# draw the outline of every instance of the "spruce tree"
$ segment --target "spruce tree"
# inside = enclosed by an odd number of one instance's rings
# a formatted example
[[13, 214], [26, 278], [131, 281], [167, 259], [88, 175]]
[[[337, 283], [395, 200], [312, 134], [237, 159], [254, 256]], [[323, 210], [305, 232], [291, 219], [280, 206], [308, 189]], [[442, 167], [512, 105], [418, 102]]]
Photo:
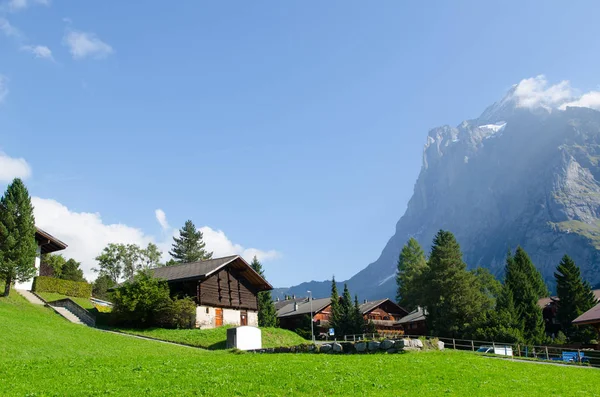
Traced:
[[475, 275], [467, 270], [462, 258], [460, 247], [453, 234], [447, 231], [439, 230], [434, 239], [428, 265], [428, 270], [420, 276], [426, 281], [427, 287], [423, 292], [422, 302], [427, 312], [427, 318], [428, 328], [433, 334], [446, 337], [461, 336], [467, 328], [472, 328], [479, 311], [479, 307], [483, 301]]
[[342, 321], [342, 314], [341, 310], [340, 299], [337, 288], [337, 285], [335, 281], [335, 277], [333, 275], [332, 279], [331, 294], [331, 301], [330, 305], [331, 309], [330, 319], [329, 320], [330, 328], [333, 328], [336, 336], [339, 336], [341, 331], [342, 331], [341, 327], [343, 326]]
[[352, 334], [353, 332], [355, 321], [355, 313], [352, 298], [348, 288], [347, 284], [344, 284], [344, 289], [341, 301], [341, 314], [342, 318], [341, 325], [342, 323], [340, 336], [345, 335]]
[[400, 253], [397, 265], [397, 274], [396, 278], [397, 286], [397, 301], [399, 305], [407, 309], [409, 312], [415, 309], [420, 304], [419, 294], [425, 287], [419, 284], [421, 274], [427, 270], [427, 264], [424, 252], [417, 240], [411, 237], [407, 243], [402, 249]]
[[535, 296], [539, 299], [549, 295], [548, 289], [543, 279], [541, 272], [537, 269], [524, 249], [519, 246], [516, 250], [513, 260], [518, 270], [525, 274]]
[[[208, 252], [205, 248], [205, 243], [203, 240], [203, 233], [197, 229], [191, 220], [188, 220], [179, 231], [179, 237], [173, 237], [174, 242], [172, 245], [172, 249], [169, 253], [172, 257], [175, 264], [182, 263], [188, 263], [212, 259], [212, 252]], [[168, 265], [174, 264], [170, 260], [167, 264]]]
[[526, 342], [534, 344], [543, 342], [545, 338], [545, 331], [542, 310], [537, 303], [539, 299], [547, 294], [547, 289], [538, 270], [534, 267], [525, 251], [519, 247], [513, 257], [509, 251], [507, 258], [505, 272], [505, 287], [509, 289], [513, 299], [514, 305], [514, 309], [517, 319], [516, 323], [521, 331]]
[[31, 200], [27, 189], [21, 180], [17, 178], [8, 186], [4, 195], [0, 200], [0, 278], [5, 281], [4, 296], [9, 296], [11, 284], [16, 281], [24, 282], [29, 280], [36, 274], [35, 263], [37, 245], [35, 239], [36, 228]]
[[568, 255], [564, 255], [554, 274], [557, 285], [557, 293], [558, 299], [556, 316], [560, 324], [565, 335], [572, 341], [587, 342], [594, 337], [594, 329], [588, 326], [577, 327], [573, 326], [572, 321], [580, 315], [591, 308], [597, 303], [589, 283], [582, 279], [579, 267], [575, 263]]
[[362, 313], [358, 299], [357, 295], [355, 295], [354, 306], [354, 329], [352, 330], [352, 334], [360, 334], [364, 332], [366, 327], [366, 322]]
[[[277, 314], [271, 295], [271, 291], [263, 291], [258, 293], [258, 322], [260, 327], [277, 327], [278, 323]], [[252, 269], [257, 272], [260, 276], [264, 278], [264, 271], [261, 264], [255, 255], [251, 263]]]

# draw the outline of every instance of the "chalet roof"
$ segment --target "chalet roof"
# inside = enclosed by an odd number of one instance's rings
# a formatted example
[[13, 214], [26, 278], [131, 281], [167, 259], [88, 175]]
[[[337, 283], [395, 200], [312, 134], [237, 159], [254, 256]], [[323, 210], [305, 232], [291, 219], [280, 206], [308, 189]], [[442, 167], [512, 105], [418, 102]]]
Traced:
[[360, 309], [362, 314], [364, 315], [385, 303], [385, 304], [389, 306], [393, 306], [396, 311], [395, 313], [408, 313], [408, 311], [404, 309], [388, 298], [372, 301], [367, 301], [360, 305]]
[[572, 323], [576, 325], [593, 324], [600, 323], [600, 302], [598, 304], [575, 319]]
[[66, 244], [60, 240], [41, 229], [37, 227], [36, 228], [35, 238], [37, 243], [41, 248], [42, 255], [53, 252], [62, 250], [67, 248], [67, 244]]
[[271, 290], [272, 286], [261, 276], [255, 271], [251, 267], [241, 256], [236, 255], [211, 259], [208, 260], [161, 267], [151, 269], [154, 277], [164, 279], [170, 282], [179, 281], [198, 280], [207, 278], [223, 268], [228, 267], [238, 270], [241, 276], [245, 278], [254, 285], [258, 287], [260, 291]]
[[[311, 314], [311, 304], [309, 298], [304, 298], [301, 302], [287, 301], [291, 303], [284, 306], [277, 311], [277, 317], [289, 317], [298, 315]], [[322, 298], [318, 299], [312, 299], [312, 313], [317, 313], [321, 311], [325, 308], [330, 305], [332, 299], [328, 298]], [[297, 310], [295, 310], [295, 304], [297, 304]]]
[[426, 315], [424, 310], [420, 307], [419, 307], [413, 311], [399, 320], [398, 323], [401, 324], [405, 324], [419, 321], [423, 321], [426, 319]]
[[298, 303], [306, 300], [308, 298], [304, 297], [300, 297], [302, 298], [296, 298], [292, 299], [275, 301], [274, 304], [276, 311], [291, 303], [296, 302]]
[[[556, 296], [549, 296], [551, 297], [546, 297], [539, 299], [537, 303], [539, 307], [543, 309], [544, 308], [550, 304], [551, 303], [556, 302], [560, 299]], [[600, 289], [596, 289], [592, 291], [595, 297], [596, 301], [600, 301]]]

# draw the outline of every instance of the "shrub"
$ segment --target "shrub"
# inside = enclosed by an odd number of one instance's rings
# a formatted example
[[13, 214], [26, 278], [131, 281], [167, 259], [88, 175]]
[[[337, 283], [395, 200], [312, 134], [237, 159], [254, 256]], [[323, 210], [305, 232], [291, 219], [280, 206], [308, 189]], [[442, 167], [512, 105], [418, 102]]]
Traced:
[[46, 276], [38, 276], [34, 278], [32, 290], [35, 292], [51, 292], [73, 297], [90, 298], [92, 291], [92, 285], [85, 282], [79, 282], [54, 278]]
[[115, 316], [115, 320], [122, 325], [136, 327], [149, 327], [157, 323], [156, 319], [158, 310], [168, 305], [170, 301], [168, 283], [164, 280], [155, 278], [146, 272], [142, 272], [135, 276], [133, 281], [127, 281], [113, 293], [113, 312]]
[[193, 328], [195, 324], [196, 308], [195, 302], [189, 296], [181, 299], [175, 299], [162, 302], [156, 311], [156, 317], [157, 325], [167, 328]]

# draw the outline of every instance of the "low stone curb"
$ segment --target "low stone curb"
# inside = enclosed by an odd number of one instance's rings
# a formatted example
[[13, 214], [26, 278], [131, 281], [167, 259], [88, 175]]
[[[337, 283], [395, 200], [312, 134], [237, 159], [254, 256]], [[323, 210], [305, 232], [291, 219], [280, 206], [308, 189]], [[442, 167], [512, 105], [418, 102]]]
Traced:
[[277, 353], [295, 353], [348, 354], [392, 354], [401, 353], [407, 351], [434, 350], [444, 350], [444, 343], [440, 341], [426, 340], [425, 343], [419, 339], [413, 339], [406, 338], [397, 340], [387, 339], [382, 341], [336, 342], [322, 344], [318, 345], [314, 344], [306, 344], [289, 347], [263, 348], [264, 349], [249, 350], [250, 353], [268, 354]]

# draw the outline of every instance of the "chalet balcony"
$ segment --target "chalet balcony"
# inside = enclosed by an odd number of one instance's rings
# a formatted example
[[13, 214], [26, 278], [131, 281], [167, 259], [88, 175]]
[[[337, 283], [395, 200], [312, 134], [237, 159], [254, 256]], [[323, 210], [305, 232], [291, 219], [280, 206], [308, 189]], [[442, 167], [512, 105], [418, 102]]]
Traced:
[[395, 327], [400, 327], [397, 321], [395, 320], [374, 320], [370, 319], [366, 321], [370, 321], [371, 322], [376, 326]]

